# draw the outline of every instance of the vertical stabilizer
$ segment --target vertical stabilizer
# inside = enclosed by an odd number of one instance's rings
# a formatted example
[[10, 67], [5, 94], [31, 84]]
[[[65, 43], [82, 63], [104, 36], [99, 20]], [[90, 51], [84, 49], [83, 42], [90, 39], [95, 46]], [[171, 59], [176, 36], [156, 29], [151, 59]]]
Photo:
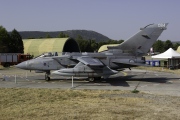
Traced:
[[169, 23], [161, 23], [159, 24], [150, 24], [144, 27], [145, 28], [140, 28], [140, 31], [125, 41], [121, 44], [120, 45], [111, 47], [109, 45], [108, 49], [118, 49], [131, 51], [135, 54], [138, 55], [147, 53], [152, 46], [161, 34], [164, 31], [162, 30], [166, 30], [166, 28], [168, 24]]

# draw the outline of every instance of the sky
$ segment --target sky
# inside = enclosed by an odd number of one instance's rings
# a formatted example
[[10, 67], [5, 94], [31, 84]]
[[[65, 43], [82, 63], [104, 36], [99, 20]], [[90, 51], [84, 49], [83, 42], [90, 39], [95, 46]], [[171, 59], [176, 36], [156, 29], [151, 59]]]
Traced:
[[169, 23], [167, 30], [162, 33], [159, 39], [164, 41], [168, 40], [175, 41], [180, 41], [180, 0], [0, 0], [0, 25], [4, 27], [8, 31], [12, 31], [14, 28], [18, 31], [53, 31], [76, 30], [92, 30], [102, 34], [112, 39], [117, 40], [123, 39], [124, 41], [139, 31], [140, 28], [153, 23]]

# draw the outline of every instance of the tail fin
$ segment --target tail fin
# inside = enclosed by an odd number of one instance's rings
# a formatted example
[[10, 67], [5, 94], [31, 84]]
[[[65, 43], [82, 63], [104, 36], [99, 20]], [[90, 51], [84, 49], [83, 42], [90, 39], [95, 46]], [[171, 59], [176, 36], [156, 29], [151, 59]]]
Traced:
[[120, 49], [124, 51], [128, 50], [132, 51], [137, 54], [143, 54], [148, 52], [151, 47], [155, 42], [161, 34], [164, 31], [162, 30], [166, 30], [166, 28], [168, 24], [169, 23], [163, 23], [159, 24], [150, 24], [144, 27], [145, 28], [140, 28], [140, 31], [133, 36], [129, 38], [129, 39], [125, 41], [121, 44], [117, 46], [110, 46], [108, 47], [109, 51], [111, 49]]

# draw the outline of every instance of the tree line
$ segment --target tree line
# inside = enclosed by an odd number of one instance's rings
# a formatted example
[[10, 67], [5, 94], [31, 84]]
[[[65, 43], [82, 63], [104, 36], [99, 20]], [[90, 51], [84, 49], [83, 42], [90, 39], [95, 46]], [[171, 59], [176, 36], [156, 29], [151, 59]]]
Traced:
[[153, 46], [153, 51], [156, 52], [160, 52], [160, 53], [164, 52], [170, 48], [175, 49], [173, 50], [177, 50], [177, 49], [180, 45], [179, 43], [173, 43], [169, 40], [164, 41], [158, 40], [153, 44], [152, 48]]
[[85, 40], [81, 37], [83, 36], [78, 35], [78, 38], [77, 36], [76, 40], [80, 48], [81, 52], [97, 52], [99, 48], [103, 45], [110, 44], [119, 44], [123, 42], [125, 40], [110, 40], [102, 42], [97, 42], [94, 40], [89, 39], [91, 40]]
[[[68, 38], [70, 36], [67, 34], [63, 34], [65, 33], [61, 32], [57, 35], [57, 38]], [[52, 38], [48, 32], [46, 35], [46, 38]]]
[[[110, 44], [120, 44], [125, 40], [110, 40], [102, 42], [97, 42], [94, 40], [85, 40], [79, 35], [76, 39], [76, 40], [78, 43], [81, 51], [84, 52], [97, 52], [99, 48], [103, 45]], [[170, 48], [175, 49], [173, 50], [177, 50], [177, 49], [180, 45], [179, 43], [173, 43], [169, 40], [164, 41], [158, 40], [153, 44], [152, 49], [153, 47], [153, 52], [160, 52], [160, 53], [164, 52]]]
[[24, 47], [21, 35], [20, 35], [16, 29], [13, 29], [10, 35], [9, 33], [8, 33], [6, 29], [2, 26], [0, 26], [0, 53], [24, 53]]
[[[16, 29], [13, 29], [11, 33], [9, 34], [6, 29], [2, 26], [0, 26], [0, 53], [24, 53], [24, 47], [21, 35], [20, 35]], [[76, 40], [79, 45], [81, 52], [97, 52], [99, 48], [103, 45], [110, 44], [119, 44], [123, 42], [125, 40], [110, 40], [101, 42], [97, 42], [94, 40], [88, 39], [90, 40], [86, 40], [80, 35], [79, 34]], [[161, 53], [165, 51], [170, 48], [173, 48], [174, 50], [178, 50], [177, 49], [180, 45], [179, 43], [173, 43], [169, 40], [164, 41], [158, 40], [153, 44], [153, 51], [155, 52], [159, 52]], [[56, 37], [61, 38], [65, 38], [69, 37], [68, 35], [63, 33], [64, 32], [60, 32], [58, 36]], [[50, 38], [52, 37], [48, 34], [47, 33], [46, 38]]]

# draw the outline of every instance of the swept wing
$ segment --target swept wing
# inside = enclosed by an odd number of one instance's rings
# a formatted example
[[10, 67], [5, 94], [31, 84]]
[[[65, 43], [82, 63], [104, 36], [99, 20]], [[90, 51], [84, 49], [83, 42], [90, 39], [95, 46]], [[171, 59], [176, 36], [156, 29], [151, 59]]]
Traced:
[[93, 67], [98, 66], [100, 66], [98, 67], [103, 66], [105, 65], [99, 60], [100, 59], [89, 57], [78, 57], [77, 60], [78, 60], [84, 64], [88, 66], [95, 66]]

